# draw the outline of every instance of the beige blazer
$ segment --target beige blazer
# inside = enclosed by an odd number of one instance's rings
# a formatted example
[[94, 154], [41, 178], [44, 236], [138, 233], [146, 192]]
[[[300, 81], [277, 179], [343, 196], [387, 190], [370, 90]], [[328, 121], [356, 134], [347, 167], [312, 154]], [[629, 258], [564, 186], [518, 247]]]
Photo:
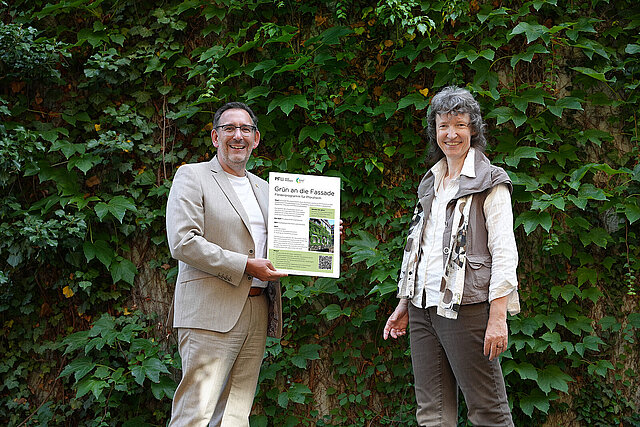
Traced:
[[[247, 299], [252, 280], [245, 272], [247, 259], [255, 257], [255, 246], [251, 233], [249, 218], [216, 157], [212, 161], [182, 165], [177, 171], [168, 197], [166, 216], [167, 239], [172, 256], [179, 261], [173, 308], [173, 327], [195, 328], [227, 333], [236, 323]], [[268, 335], [279, 339], [282, 334], [281, 292], [279, 282], [269, 282], [267, 293], [269, 300], [269, 316]], [[254, 174], [246, 172], [266, 223], [268, 215], [268, 183]]]

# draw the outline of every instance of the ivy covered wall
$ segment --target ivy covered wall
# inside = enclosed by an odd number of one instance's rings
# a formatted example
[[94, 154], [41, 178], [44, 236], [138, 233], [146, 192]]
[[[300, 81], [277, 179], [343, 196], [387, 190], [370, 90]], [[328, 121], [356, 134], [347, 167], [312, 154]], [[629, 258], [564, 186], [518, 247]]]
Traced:
[[252, 419], [252, 426], [415, 426], [411, 368], [407, 341], [385, 342], [380, 337], [385, 320], [396, 304], [395, 289], [405, 233], [415, 203], [417, 183], [428, 168], [424, 118], [432, 94], [450, 83], [470, 88], [480, 102], [489, 126], [489, 157], [507, 170], [513, 181], [522, 312], [510, 320], [511, 342], [502, 362], [516, 425], [640, 425], [639, 362], [640, 179], [638, 117], [640, 110], [640, 8], [635, 0], [432, 1], [288, 0], [183, 1], [69, 0], [59, 1], [0, 1], [0, 380], [0, 423], [11, 425], [165, 425], [179, 367], [174, 337], [165, 325], [177, 270], [164, 238], [164, 209], [172, 177], [180, 164], [210, 159], [213, 153], [209, 137], [213, 112], [227, 100], [244, 100], [259, 114], [262, 140], [249, 167], [265, 179], [270, 171], [333, 175], [342, 178], [342, 207], [345, 230], [341, 279], [288, 278], [284, 279], [285, 338], [269, 342]]

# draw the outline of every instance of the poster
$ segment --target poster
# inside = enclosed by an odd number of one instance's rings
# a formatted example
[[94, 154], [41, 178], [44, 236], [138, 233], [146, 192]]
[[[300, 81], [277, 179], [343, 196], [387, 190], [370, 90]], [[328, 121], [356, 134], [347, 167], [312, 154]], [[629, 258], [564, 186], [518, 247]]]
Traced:
[[339, 234], [340, 218], [340, 178], [332, 177], [270, 172], [269, 177], [269, 201], [267, 257], [277, 269], [287, 274], [338, 278], [340, 270], [340, 238]]

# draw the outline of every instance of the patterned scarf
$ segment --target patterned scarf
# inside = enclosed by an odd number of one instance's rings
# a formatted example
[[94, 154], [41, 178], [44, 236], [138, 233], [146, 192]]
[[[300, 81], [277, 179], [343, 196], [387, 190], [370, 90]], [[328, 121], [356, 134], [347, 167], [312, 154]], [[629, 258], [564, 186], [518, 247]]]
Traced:
[[440, 300], [437, 309], [437, 314], [443, 317], [456, 320], [460, 306], [464, 289], [465, 273], [467, 258], [466, 254], [467, 236], [470, 209], [472, 201], [473, 195], [468, 195], [457, 200], [454, 213], [453, 224], [458, 224], [457, 229], [452, 230], [448, 256], [445, 265], [445, 269], [441, 284], [440, 293]]

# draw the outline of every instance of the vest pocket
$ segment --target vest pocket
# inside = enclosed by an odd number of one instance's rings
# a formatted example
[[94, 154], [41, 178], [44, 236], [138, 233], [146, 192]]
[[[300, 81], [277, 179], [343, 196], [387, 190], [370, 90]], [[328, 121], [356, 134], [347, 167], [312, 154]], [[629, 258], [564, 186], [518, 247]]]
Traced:
[[465, 281], [471, 284], [476, 291], [482, 291], [483, 295], [485, 292], [488, 296], [488, 291], [490, 280], [492, 260], [490, 255], [467, 255], [467, 268], [465, 274], [469, 276]]

